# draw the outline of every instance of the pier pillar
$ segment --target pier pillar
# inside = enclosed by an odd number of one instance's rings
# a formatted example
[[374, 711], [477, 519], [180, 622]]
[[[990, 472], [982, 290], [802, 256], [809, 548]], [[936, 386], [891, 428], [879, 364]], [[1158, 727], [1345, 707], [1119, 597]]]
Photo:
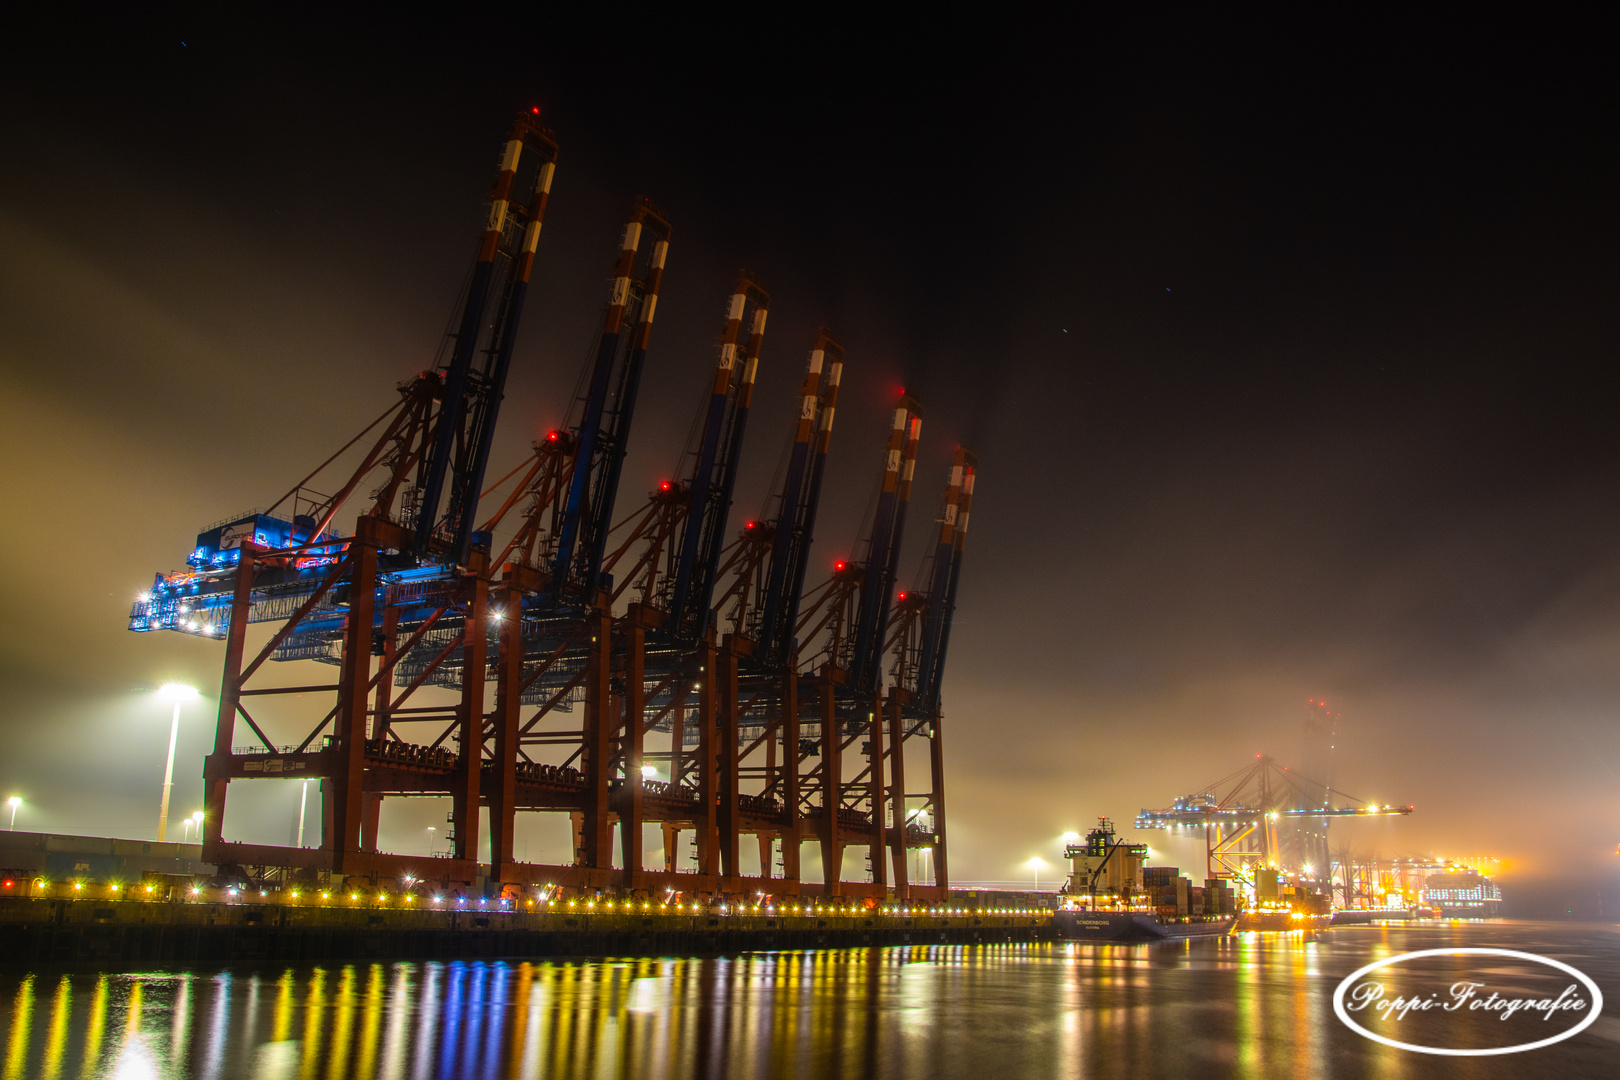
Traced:
[[612, 618], [606, 610], [594, 609], [585, 616], [591, 622], [591, 645], [587, 663], [583, 766], [585, 778], [584, 831], [582, 839], [583, 865], [593, 868], [609, 868], [612, 860], [612, 828], [610, 798], [612, 745], [616, 718], [612, 714], [611, 656], [612, 650]]
[[360, 842], [359, 850], [366, 853], [376, 853], [378, 849], [377, 835], [380, 825], [380, 810], [382, 802], [382, 795], [363, 791], [362, 802]]
[[839, 811], [843, 784], [841, 772], [842, 736], [838, 729], [834, 686], [830, 678], [824, 676], [818, 683], [823, 780], [822, 803], [821, 846], [825, 892], [828, 897], [842, 896], [842, 878], [843, 844]]
[[[389, 738], [391, 731], [394, 667], [397, 659], [399, 608], [387, 604], [385, 595], [385, 605], [381, 617], [382, 651], [373, 680], [376, 685], [371, 713], [369, 738], [381, 745]], [[383, 797], [380, 793], [364, 792], [362, 796], [362, 818], [360, 850], [369, 853], [377, 853], [381, 806]]]
[[903, 692], [892, 688], [886, 706], [889, 724], [889, 771], [891, 782], [889, 801], [893, 819], [891, 848], [894, 889], [897, 899], [910, 899], [910, 887], [907, 863], [906, 832], [906, 795], [905, 791]]
[[770, 880], [772, 876], [773, 835], [766, 832], [760, 832], [755, 835], [759, 853], [760, 875], [761, 880]]
[[626, 887], [633, 890], [640, 887], [643, 874], [643, 839], [644, 783], [642, 771], [644, 744], [645, 687], [644, 683], [645, 635], [640, 604], [633, 604], [624, 623], [623, 637], [625, 649], [622, 744], [624, 779], [618, 810], [620, 821], [621, 856]]
[[478, 863], [484, 734], [489, 580], [487, 574], [488, 550], [474, 548], [469, 557], [466, 580], [471, 590], [466, 609], [461, 668], [462, 697], [458, 712], [459, 759], [451, 781], [455, 828], [454, 858]]
[[213, 753], [204, 762], [204, 787], [203, 858], [217, 863], [221, 861], [217, 853], [221, 843], [237, 710], [239, 706], [245, 645], [251, 606], [251, 592], [259, 547], [244, 541], [240, 546], [222, 676]]
[[399, 608], [386, 605], [382, 617], [382, 654], [379, 661], [371, 726], [371, 738], [379, 740], [387, 739], [391, 732], [394, 669], [397, 659]]
[[688, 684], [683, 683], [679, 688], [671, 712], [670, 761], [669, 771], [671, 786], [678, 790], [684, 783], [686, 768], [686, 760], [683, 750], [688, 689]]
[[947, 899], [950, 881], [947, 860], [946, 825], [947, 819], [941, 719], [940, 713], [936, 710], [933, 720], [930, 741], [931, 791], [931, 803], [933, 822], [933, 870], [934, 882], [939, 900]]
[[721, 848], [721, 871], [726, 878], [740, 877], [739, 744], [740, 711], [738, 667], [739, 659], [735, 646], [729, 637], [719, 656], [718, 682], [720, 710], [716, 718], [717, 754], [720, 776], [718, 813]]
[[493, 773], [488, 793], [491, 837], [491, 876], [498, 881], [511, 881], [514, 860], [516, 809], [516, 772], [522, 704], [521, 700], [525, 646], [522, 628], [522, 592], [512, 584], [509, 573], [503, 580], [505, 587], [497, 594], [496, 605], [501, 613], [496, 662], [496, 686], [493, 713]]
[[360, 853], [363, 810], [365, 748], [370, 690], [378, 547], [374, 518], [364, 515], [358, 520], [351, 546], [349, 609], [344, 633], [335, 723], [334, 768], [323, 788], [330, 791], [331, 824], [322, 826], [330, 840], [334, 872], [351, 873], [348, 856]]
[[871, 817], [868, 842], [869, 856], [873, 884], [886, 889], [888, 881], [886, 862], [887, 818], [884, 782], [884, 704], [881, 697], [875, 695], [865, 703], [869, 710], [866, 727], [866, 737], [868, 764], [867, 791], [866, 795]]
[[798, 658], [795, 654], [790, 660], [783, 682], [781, 695], [783, 752], [782, 795], [784, 804], [786, 825], [782, 836], [783, 878], [793, 883], [796, 891], [801, 877], [800, 864], [800, 847], [802, 840], [802, 821], [800, 811], [800, 770], [802, 758], [799, 712], [799, 685], [796, 667]]
[[697, 653], [700, 661], [697, 723], [699, 728], [698, 763], [699, 791], [701, 806], [696, 824], [696, 836], [699, 860], [698, 873], [710, 876], [717, 875], [720, 869], [718, 804], [720, 789], [716, 758], [717, 656], [713, 633], [710, 628]]

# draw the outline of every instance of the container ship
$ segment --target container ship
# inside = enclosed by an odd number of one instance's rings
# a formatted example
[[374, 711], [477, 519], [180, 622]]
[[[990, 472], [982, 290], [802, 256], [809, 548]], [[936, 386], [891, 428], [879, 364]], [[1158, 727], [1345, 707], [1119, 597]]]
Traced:
[[1297, 875], [1280, 871], [1273, 867], [1257, 867], [1252, 868], [1253, 904], [1238, 916], [1237, 929], [1241, 931], [1290, 931], [1320, 929], [1333, 924], [1332, 896], [1319, 885], [1298, 879]]
[[1438, 912], [1439, 917], [1450, 919], [1479, 919], [1499, 917], [1502, 898], [1500, 890], [1491, 879], [1471, 869], [1460, 866], [1448, 866], [1445, 871], [1431, 874], [1426, 878], [1423, 899], [1431, 912]]
[[1071, 873], [1062, 891], [1064, 900], [1054, 915], [1054, 924], [1062, 937], [1073, 940], [1106, 941], [1141, 941], [1225, 934], [1232, 929], [1236, 902], [1230, 886], [1220, 880], [1208, 879], [1202, 887], [1195, 886], [1174, 867], [1144, 867], [1148, 846], [1118, 839], [1109, 818], [1102, 818], [1081, 843], [1067, 845], [1064, 856], [1071, 861]]

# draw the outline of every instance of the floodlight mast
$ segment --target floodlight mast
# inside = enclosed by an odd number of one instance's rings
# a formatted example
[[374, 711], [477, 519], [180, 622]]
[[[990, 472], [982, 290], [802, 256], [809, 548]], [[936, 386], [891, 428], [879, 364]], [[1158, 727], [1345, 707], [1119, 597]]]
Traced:
[[171, 797], [179, 718], [182, 704], [197, 697], [198, 693], [195, 688], [185, 684], [171, 683], [160, 687], [160, 697], [173, 703], [171, 726], [160, 807], [160, 813], [156, 840], [163, 843], [166, 839], [166, 827]]

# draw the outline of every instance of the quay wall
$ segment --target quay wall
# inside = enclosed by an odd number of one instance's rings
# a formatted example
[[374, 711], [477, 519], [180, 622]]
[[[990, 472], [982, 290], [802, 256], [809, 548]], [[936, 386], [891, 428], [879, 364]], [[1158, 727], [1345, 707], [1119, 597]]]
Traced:
[[904, 914], [875, 911], [800, 914], [537, 911], [398, 909], [369, 907], [302, 907], [282, 903], [153, 901], [0, 896], [0, 965], [85, 961], [108, 963], [302, 963], [344, 959], [400, 960], [677, 955], [790, 949], [1050, 941], [1057, 937], [1049, 913]]

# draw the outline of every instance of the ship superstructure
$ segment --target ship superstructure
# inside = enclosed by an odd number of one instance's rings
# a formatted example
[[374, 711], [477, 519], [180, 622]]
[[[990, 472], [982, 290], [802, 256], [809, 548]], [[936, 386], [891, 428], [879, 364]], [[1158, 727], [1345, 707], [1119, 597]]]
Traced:
[[1063, 892], [1088, 907], [1102, 906], [1127, 908], [1143, 899], [1143, 865], [1147, 857], [1148, 845], [1119, 840], [1109, 817], [1101, 817], [1097, 827], [1089, 831], [1083, 841], [1066, 845], [1064, 854], [1072, 869]]

